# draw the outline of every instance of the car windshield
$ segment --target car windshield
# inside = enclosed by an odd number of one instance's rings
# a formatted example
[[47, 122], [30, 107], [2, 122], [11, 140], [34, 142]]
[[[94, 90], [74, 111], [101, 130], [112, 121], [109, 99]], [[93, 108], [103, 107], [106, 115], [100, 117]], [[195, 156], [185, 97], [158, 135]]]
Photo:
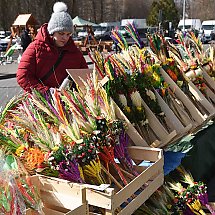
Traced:
[[107, 27], [100, 27], [95, 30], [97, 31], [106, 31], [107, 29]]
[[[191, 29], [191, 25], [185, 25], [184, 28], [187, 29]], [[183, 29], [183, 24], [182, 26], [177, 26], [181, 29]]]
[[214, 25], [204, 25], [202, 26], [204, 30], [213, 30], [214, 29]]

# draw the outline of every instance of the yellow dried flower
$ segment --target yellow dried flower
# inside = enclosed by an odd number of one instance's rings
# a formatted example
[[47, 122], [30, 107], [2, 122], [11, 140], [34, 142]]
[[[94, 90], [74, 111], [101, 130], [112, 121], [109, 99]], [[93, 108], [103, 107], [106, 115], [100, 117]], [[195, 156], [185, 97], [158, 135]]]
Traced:
[[17, 148], [15, 154], [16, 152], [16, 155], [20, 157], [23, 153], [23, 152], [27, 150], [27, 148], [23, 145], [21, 145], [21, 146]]
[[52, 151], [56, 152], [59, 148], [59, 146], [54, 146], [52, 149]]
[[130, 107], [126, 106], [125, 109], [129, 114], [131, 111]]

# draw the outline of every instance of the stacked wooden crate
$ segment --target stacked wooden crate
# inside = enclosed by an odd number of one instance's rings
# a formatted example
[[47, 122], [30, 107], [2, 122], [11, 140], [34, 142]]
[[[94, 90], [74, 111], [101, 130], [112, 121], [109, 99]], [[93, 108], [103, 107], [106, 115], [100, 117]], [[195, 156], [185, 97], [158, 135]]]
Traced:
[[[31, 181], [34, 186], [36, 186], [41, 198], [43, 206], [42, 209], [43, 213], [49, 215], [77, 215], [79, 214], [84, 215], [88, 215], [89, 213], [88, 205], [86, 199], [86, 189], [78, 184], [72, 184], [65, 180], [55, 178], [51, 178], [40, 175], [31, 176]], [[29, 208], [26, 212], [27, 215], [34, 215], [39, 214]]]
[[[112, 213], [112, 215], [117, 214], [127, 215], [131, 214], [143, 204], [163, 183], [164, 179], [163, 167], [164, 161], [163, 157], [162, 150], [153, 148], [133, 146], [128, 148], [130, 156], [135, 162], [135, 170], [140, 174], [132, 180], [129, 184], [119, 191], [115, 188], [105, 188], [102, 192], [98, 186], [98, 188], [85, 185], [87, 194], [86, 195], [89, 205], [104, 209], [103, 213], [107, 215]], [[142, 165], [143, 160], [145, 162], [147, 161], [149, 165], [148, 166]]]
[[[190, 99], [170, 77], [161, 67], [160, 72], [166, 83], [167, 83], [174, 94], [176, 101], [180, 101], [185, 108], [181, 107], [177, 111], [182, 113], [182, 115], [184, 111], [184, 115], [183, 124], [181, 118], [175, 114], [172, 110], [159, 94], [155, 90], [154, 92], [157, 98], [159, 104], [161, 108], [165, 115], [165, 119], [169, 126], [169, 131], [161, 124], [159, 120], [143, 100], [141, 102], [145, 109], [146, 115], [149, 122], [149, 125], [153, 132], [151, 135], [152, 139], [152, 143], [148, 143], [145, 138], [141, 136], [131, 123], [129, 121], [121, 109], [115, 104], [115, 108], [116, 112], [118, 118], [125, 120], [128, 125], [128, 130], [127, 132], [133, 141], [134, 145], [143, 146], [157, 147], [162, 148], [176, 141], [200, 127], [209, 120], [213, 118], [215, 114], [215, 108], [213, 104], [205, 98], [205, 97], [195, 85], [190, 81], [188, 85], [189, 85], [189, 89], [193, 96], [206, 111], [203, 114], [199, 109]], [[86, 80], [87, 75], [93, 71], [89, 69], [82, 70], [72, 69], [66, 70], [76, 83], [83, 89], [83, 84], [79, 77], [80, 77], [84, 80]], [[213, 99], [215, 96], [214, 92], [211, 89], [214, 90], [215, 86], [214, 80], [208, 75], [206, 71], [203, 71], [204, 77], [208, 84], [208, 92], [210, 88], [210, 96]], [[101, 86], [107, 82], [108, 78], [106, 77], [102, 80], [100, 76], [101, 82]], [[189, 110], [189, 115], [185, 112]]]
[[[79, 184], [56, 178], [39, 175], [31, 176], [32, 183], [37, 187], [40, 193], [43, 204], [43, 212], [46, 214], [60, 215], [97, 214], [131, 214], [143, 204], [163, 183], [164, 179], [163, 165], [164, 163], [162, 149], [151, 148], [147, 147], [132, 146], [128, 148], [128, 150], [130, 156], [134, 162], [134, 168], [140, 174], [136, 177], [122, 189], [118, 189], [117, 187], [113, 187], [109, 184], [98, 186], [86, 184]], [[27, 215], [32, 215], [36, 213], [31, 209], [27, 210]], [[117, 173], [113, 176], [118, 179]], [[127, 177], [132, 177], [128, 175]]]

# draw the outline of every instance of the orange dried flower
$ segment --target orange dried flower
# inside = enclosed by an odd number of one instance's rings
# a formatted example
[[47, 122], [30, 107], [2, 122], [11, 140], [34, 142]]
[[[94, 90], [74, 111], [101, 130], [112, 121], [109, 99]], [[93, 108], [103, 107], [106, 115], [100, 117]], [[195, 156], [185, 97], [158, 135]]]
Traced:
[[40, 167], [41, 165], [44, 161], [45, 156], [43, 152], [38, 148], [31, 148], [26, 152], [25, 156], [27, 164], [30, 169], [34, 169]]
[[177, 80], [177, 76], [172, 70], [168, 69], [167, 72], [170, 76], [176, 83]]

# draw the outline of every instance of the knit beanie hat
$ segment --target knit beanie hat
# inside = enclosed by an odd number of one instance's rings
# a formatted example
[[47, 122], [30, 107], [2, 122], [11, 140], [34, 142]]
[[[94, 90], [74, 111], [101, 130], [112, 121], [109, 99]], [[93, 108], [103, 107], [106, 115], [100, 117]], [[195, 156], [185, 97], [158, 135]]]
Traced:
[[49, 34], [53, 34], [55, 32], [63, 31], [70, 32], [72, 33], [74, 29], [73, 28], [73, 24], [71, 16], [67, 13], [67, 6], [65, 3], [61, 2], [56, 2], [53, 7], [53, 12], [49, 21], [48, 26], [48, 30]]

